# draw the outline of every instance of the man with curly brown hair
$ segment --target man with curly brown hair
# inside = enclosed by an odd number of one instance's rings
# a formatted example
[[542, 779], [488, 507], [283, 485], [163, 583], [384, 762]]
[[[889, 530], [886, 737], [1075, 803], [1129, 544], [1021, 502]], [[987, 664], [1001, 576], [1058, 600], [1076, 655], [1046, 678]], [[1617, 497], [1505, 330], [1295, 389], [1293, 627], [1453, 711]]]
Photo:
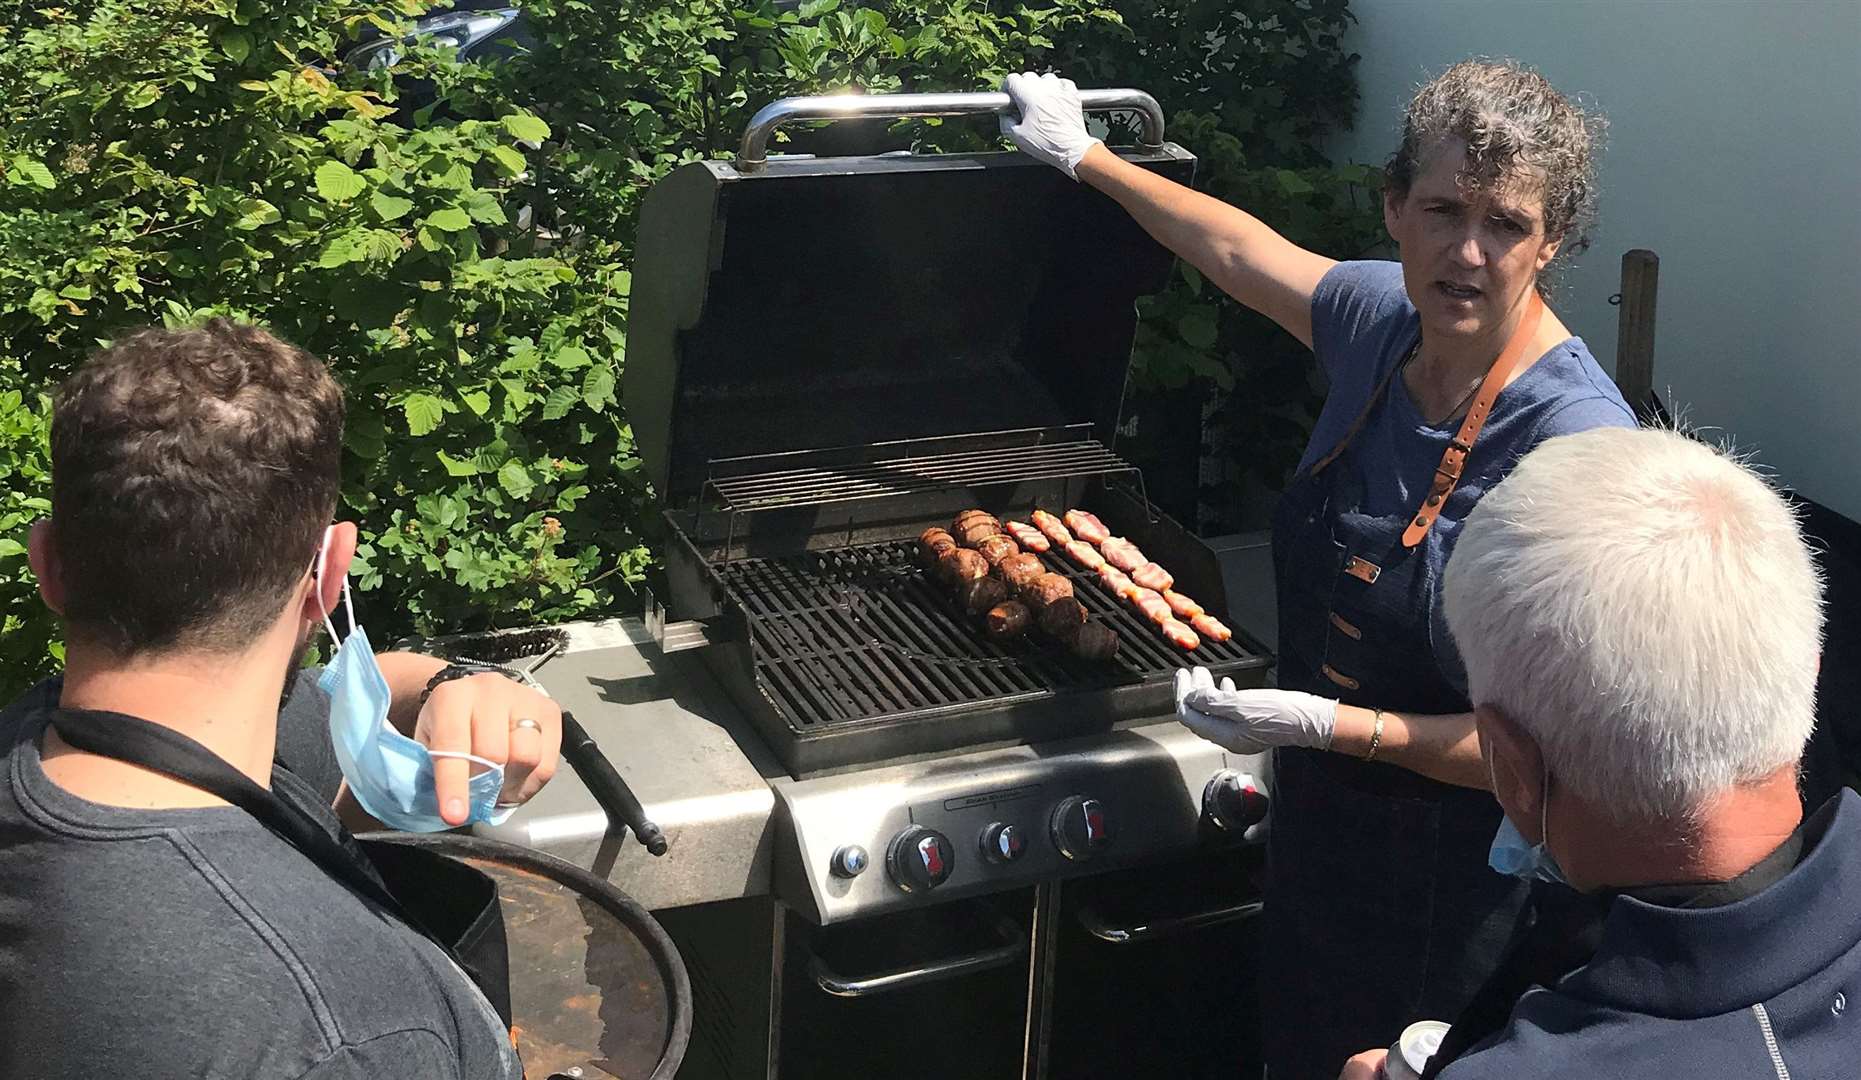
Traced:
[[[522, 1074], [499, 1016], [445, 948], [404, 920], [395, 898], [332, 856], [354, 848], [331, 806], [344, 782], [364, 778], [338, 755], [331, 710], [344, 708], [298, 668], [314, 630], [338, 604], [357, 540], [354, 524], [331, 522], [339, 503], [343, 394], [321, 361], [257, 328], [217, 319], [195, 329], [134, 331], [99, 351], [58, 389], [52, 423], [53, 513], [33, 529], [29, 553], [44, 601], [64, 619], [67, 667], [0, 713], [0, 1076], [517, 1078]], [[436, 680], [448, 667], [434, 658], [391, 653], [378, 658], [388, 721], [433, 755], [434, 828], [472, 820], [468, 754], [503, 770], [503, 802], [526, 800], [554, 770], [560, 713], [544, 696], [493, 673]], [[336, 653], [360, 655], [353, 632]]]

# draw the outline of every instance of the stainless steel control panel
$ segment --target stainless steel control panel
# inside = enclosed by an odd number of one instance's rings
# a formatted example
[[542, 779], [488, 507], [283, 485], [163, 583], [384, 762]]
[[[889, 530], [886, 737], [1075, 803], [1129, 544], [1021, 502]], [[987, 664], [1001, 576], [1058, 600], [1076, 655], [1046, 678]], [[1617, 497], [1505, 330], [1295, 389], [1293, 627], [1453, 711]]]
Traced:
[[1267, 815], [1267, 758], [1236, 756], [1195, 736], [1172, 720], [1062, 742], [1021, 746], [802, 780], [775, 780], [778, 831], [774, 870], [776, 892], [785, 903], [823, 924], [1146, 861], [1210, 844], [1263, 841]]

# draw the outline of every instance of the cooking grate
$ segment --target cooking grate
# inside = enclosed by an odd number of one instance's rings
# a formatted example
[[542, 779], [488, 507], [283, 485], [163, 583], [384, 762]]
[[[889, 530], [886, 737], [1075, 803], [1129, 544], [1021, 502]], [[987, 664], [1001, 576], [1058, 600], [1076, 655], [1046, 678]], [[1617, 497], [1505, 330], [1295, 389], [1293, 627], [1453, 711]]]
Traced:
[[1049, 569], [1071, 578], [1079, 601], [1120, 636], [1120, 650], [1112, 661], [1082, 661], [1039, 634], [1003, 644], [989, 640], [917, 563], [915, 541], [893, 541], [776, 558], [742, 559], [717, 566], [719, 576], [747, 616], [758, 682], [790, 726], [799, 733], [839, 725], [1043, 699], [1064, 691], [1094, 690], [1167, 678], [1176, 668], [1200, 663], [1218, 671], [1265, 664], [1264, 653], [1251, 652], [1240, 637], [1184, 653], [1167, 644], [1145, 619], [1106, 591], [1095, 574], [1073, 565], [1055, 551], [1040, 556]]
[[714, 459], [704, 488], [719, 509], [730, 513], [799, 508], [923, 493], [981, 484], [996, 485], [1126, 473], [1136, 474], [1141, 485], [1141, 472], [1090, 436], [1091, 424], [1045, 429], [1024, 429], [976, 435], [899, 440], [856, 447]]

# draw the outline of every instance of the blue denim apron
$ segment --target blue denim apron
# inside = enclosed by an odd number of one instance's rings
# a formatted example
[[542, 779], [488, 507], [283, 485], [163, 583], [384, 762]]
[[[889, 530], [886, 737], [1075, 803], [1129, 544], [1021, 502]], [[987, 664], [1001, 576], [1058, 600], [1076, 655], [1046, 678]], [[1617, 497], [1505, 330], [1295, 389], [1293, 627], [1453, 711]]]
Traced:
[[[1312, 749], [1277, 750], [1266, 906], [1265, 1045], [1271, 1080], [1331, 1080], [1352, 1053], [1389, 1044], [1415, 1019], [1454, 1019], [1496, 966], [1519, 918], [1528, 888], [1487, 868], [1487, 851], [1503, 816], [1492, 795], [1431, 780], [1399, 767]], [[1427, 715], [1470, 711], [1452, 657], [1437, 657], [1429, 629], [1440, 599], [1419, 543], [1404, 543], [1418, 522], [1413, 514], [1369, 515], [1360, 475], [1340, 458], [1371, 411], [1382, 406], [1401, 364], [1373, 392], [1364, 412], [1338, 448], [1293, 479], [1275, 512], [1273, 545], [1279, 613], [1278, 686], [1336, 698], [1347, 704]]]

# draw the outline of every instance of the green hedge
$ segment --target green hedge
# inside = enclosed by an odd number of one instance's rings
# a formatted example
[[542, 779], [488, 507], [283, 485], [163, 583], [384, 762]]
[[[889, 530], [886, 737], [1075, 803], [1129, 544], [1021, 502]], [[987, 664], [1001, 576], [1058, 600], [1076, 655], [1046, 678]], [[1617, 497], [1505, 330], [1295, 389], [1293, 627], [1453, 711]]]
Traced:
[[[58, 662], [57, 629], [38, 604], [24, 557], [25, 528], [46, 509], [45, 392], [99, 342], [129, 326], [229, 313], [256, 319], [330, 360], [350, 394], [343, 512], [363, 525], [358, 571], [365, 619], [380, 639], [627, 611], [652, 559], [640, 533], [650, 503], [619, 394], [634, 218], [646, 188], [681, 161], [728, 154], [753, 109], [783, 94], [845, 89], [985, 89], [1014, 69], [1058, 67], [1082, 83], [1152, 88], [1171, 115], [1172, 136], [1205, 158], [1204, 183], [1330, 251], [1365, 236], [1359, 171], [1330, 169], [1317, 146], [1354, 108], [1353, 60], [1337, 47], [1349, 15], [1342, 0], [1262, 0], [1254, 3], [917, 0], [777, 9], [765, 0], [538, 0], [525, 6], [543, 41], [535, 53], [493, 66], [458, 65], [445, 50], [419, 49], [402, 70], [434, 84], [441, 107], [413, 113], [384, 74], [333, 71], [328, 63], [364, 28], [397, 26], [366, 0], [79, 0], [59, 9], [12, 6], [0, 19], [0, 83], [10, 94], [0, 132], [0, 697]], [[1243, 387], [1281, 345], [1188, 276], [1149, 307], [1136, 366], [1140, 383], [1169, 386], [1200, 378]], [[986, 125], [900, 124], [896, 137], [943, 150], [995, 144]], [[1297, 411], [1309, 391], [1293, 386], [1266, 405]], [[399, 19], [425, 8], [400, 0]]]

